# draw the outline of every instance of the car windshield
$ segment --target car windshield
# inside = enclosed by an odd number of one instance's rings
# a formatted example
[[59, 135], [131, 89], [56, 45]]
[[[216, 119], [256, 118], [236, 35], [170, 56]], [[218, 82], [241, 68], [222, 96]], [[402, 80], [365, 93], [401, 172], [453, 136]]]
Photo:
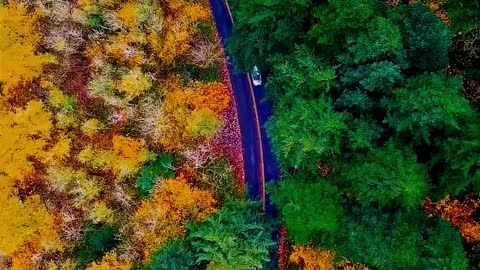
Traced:
[[252, 79], [255, 80], [261, 80], [261, 75], [257, 67], [255, 65], [254, 67], [251, 74], [252, 74]]

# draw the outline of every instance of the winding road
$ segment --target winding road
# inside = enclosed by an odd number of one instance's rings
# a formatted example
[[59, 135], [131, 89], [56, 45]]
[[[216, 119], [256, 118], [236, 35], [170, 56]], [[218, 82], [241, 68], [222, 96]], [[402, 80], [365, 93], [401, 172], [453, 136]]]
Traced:
[[[234, 59], [225, 49], [228, 62], [228, 68], [238, 114], [242, 142], [244, 165], [245, 177], [247, 184], [248, 194], [251, 199], [261, 199], [263, 203], [263, 208], [269, 215], [276, 215], [275, 209], [269, 202], [268, 196], [265, 191], [266, 182], [278, 180], [280, 175], [279, 170], [264, 128], [264, 125], [271, 114], [272, 106], [270, 102], [262, 101], [265, 95], [265, 89], [263, 85], [259, 86], [253, 86], [252, 81], [249, 74], [241, 74], [233, 72], [233, 65]], [[226, 49], [226, 44], [232, 32], [234, 21], [227, 0], [209, 0], [217, 30], [221, 39], [222, 44]]]

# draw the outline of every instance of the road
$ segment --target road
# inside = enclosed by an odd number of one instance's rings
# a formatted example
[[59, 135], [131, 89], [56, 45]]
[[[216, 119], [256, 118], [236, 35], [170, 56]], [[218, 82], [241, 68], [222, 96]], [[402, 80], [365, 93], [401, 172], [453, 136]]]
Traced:
[[[233, 72], [233, 66], [235, 59], [226, 52], [226, 57], [230, 60], [228, 64], [228, 68], [238, 114], [242, 141], [245, 177], [247, 184], [248, 194], [251, 199], [261, 199], [263, 203], [263, 208], [269, 215], [276, 215], [275, 209], [269, 202], [268, 196], [265, 191], [266, 182], [279, 180], [279, 170], [264, 128], [264, 124], [268, 119], [272, 111], [272, 107], [271, 103], [262, 101], [265, 95], [265, 89], [263, 85], [254, 87], [249, 74], [237, 74]], [[222, 44], [226, 49], [226, 43], [232, 32], [234, 21], [227, 3], [223, 0], [209, 0], [211, 6], [212, 12]]]

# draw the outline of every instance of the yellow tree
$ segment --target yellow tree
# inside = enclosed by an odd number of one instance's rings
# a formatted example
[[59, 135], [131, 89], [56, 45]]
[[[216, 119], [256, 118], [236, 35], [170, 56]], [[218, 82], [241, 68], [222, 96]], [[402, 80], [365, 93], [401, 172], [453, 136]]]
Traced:
[[115, 135], [112, 140], [113, 145], [112, 149], [113, 153], [113, 157], [109, 165], [112, 169], [117, 175], [122, 176], [133, 174], [138, 172], [142, 164], [147, 160], [148, 156], [148, 152], [146, 148], [144, 140], [139, 140], [134, 138], [130, 138], [119, 135]]
[[362, 265], [352, 263], [347, 260], [344, 260], [339, 263], [334, 262], [335, 255], [333, 252], [325, 250], [318, 250], [313, 248], [309, 246], [304, 247], [302, 246], [295, 246], [293, 251], [290, 256], [290, 262], [295, 264], [300, 265], [302, 270], [334, 270], [338, 269], [347, 270], [369, 270], [369, 268]]
[[217, 114], [219, 114], [225, 110], [228, 106], [231, 100], [231, 98], [228, 92], [227, 87], [223, 83], [215, 82], [204, 83], [202, 82], [197, 82], [185, 92], [187, 104], [197, 109], [202, 108], [208, 108]]
[[12, 180], [0, 174], [0, 214], [3, 218], [0, 224], [0, 254], [11, 256], [13, 264], [12, 269], [34, 269], [33, 264], [33, 255], [41, 251], [50, 251], [61, 250], [62, 248], [58, 232], [58, 225], [53, 215], [49, 213], [42, 203], [38, 195], [29, 196], [25, 200], [21, 201], [17, 198], [17, 193], [12, 184]]
[[3, 94], [8, 96], [15, 87], [21, 86], [22, 83], [27, 83], [31, 81], [42, 73], [42, 69], [45, 64], [54, 63], [54, 58], [49, 55], [39, 53], [36, 51], [41, 39], [40, 33], [34, 29], [40, 17], [40, 13], [36, 11], [28, 13], [25, 7], [21, 4], [8, 4], [6, 5], [0, 5], [0, 62], [3, 67], [9, 67], [0, 69], [0, 81], [3, 85]]
[[47, 145], [53, 125], [51, 121], [52, 115], [44, 109], [42, 102], [36, 100], [30, 102], [24, 110], [18, 110], [14, 113], [0, 110], [0, 143], [3, 147], [0, 150], [0, 174], [3, 173], [18, 181], [22, 182], [27, 175], [31, 174], [34, 170], [33, 166], [30, 160], [32, 158], [41, 160], [46, 157], [46, 153], [44, 149]]
[[129, 270], [132, 268], [132, 264], [128, 261], [122, 261], [118, 260], [117, 255], [115, 251], [111, 251], [104, 255], [100, 263], [93, 262], [85, 269], [88, 270]]
[[191, 187], [182, 176], [172, 180], [164, 180], [155, 192], [153, 196], [150, 200], [142, 202], [135, 214], [133, 224], [135, 242], [142, 243], [144, 250], [145, 261], [149, 260], [152, 253], [156, 248], [165, 244], [170, 240], [183, 236], [186, 232], [186, 225], [189, 220], [198, 221], [205, 220], [210, 213], [215, 209], [216, 202], [212, 193]]
[[57, 163], [69, 155], [71, 143], [67, 135], [63, 133], [56, 134], [56, 138], [52, 138], [52, 132], [55, 130], [52, 122], [52, 114], [44, 108], [43, 103], [38, 100], [33, 100], [28, 103], [25, 109], [20, 109], [14, 112], [5, 111], [0, 108], [0, 145], [5, 146], [0, 149], [0, 174], [4, 173], [19, 183], [23, 183], [27, 176], [31, 175], [34, 171], [34, 167], [32, 163], [32, 159], [44, 163], [52, 164]]

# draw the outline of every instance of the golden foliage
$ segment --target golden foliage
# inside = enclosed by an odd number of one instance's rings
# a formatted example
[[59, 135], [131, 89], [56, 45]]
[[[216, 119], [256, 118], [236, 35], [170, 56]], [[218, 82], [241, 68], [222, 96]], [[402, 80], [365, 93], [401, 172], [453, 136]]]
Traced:
[[118, 260], [117, 255], [115, 251], [111, 251], [113, 252], [109, 252], [103, 256], [102, 261], [98, 264], [95, 262], [91, 263], [86, 269], [87, 270], [129, 270], [132, 268], [132, 264], [128, 261], [123, 262], [123, 261]]
[[75, 171], [73, 168], [60, 166], [50, 166], [47, 170], [46, 179], [49, 186], [52, 190], [58, 192], [63, 193], [67, 193], [68, 189], [76, 180], [79, 176], [79, 172]]
[[113, 212], [109, 207], [108, 209], [107, 205], [102, 201], [98, 202], [95, 202], [89, 212], [88, 218], [95, 224], [101, 223], [112, 224], [113, 222]]
[[155, 249], [173, 239], [183, 236], [186, 232], [186, 223], [191, 220], [194, 221], [203, 221], [215, 208], [216, 202], [211, 192], [196, 189], [191, 187], [183, 177], [179, 177], [173, 180], [164, 180], [157, 189], [151, 199], [143, 202], [135, 213], [133, 227], [135, 233], [134, 237], [144, 245], [144, 251], [145, 261], [148, 261], [152, 253]]
[[28, 13], [25, 7], [21, 4], [8, 4], [6, 5], [0, 5], [0, 62], [3, 67], [9, 67], [0, 69], [0, 83], [3, 83], [3, 93], [8, 96], [13, 94], [12, 90], [17, 87], [21, 87], [23, 83], [28, 83], [37, 77], [42, 73], [42, 67], [46, 64], [55, 62], [52, 56], [35, 52], [41, 39], [40, 34], [34, 29], [40, 17], [40, 13], [36, 11]]
[[16, 180], [22, 182], [28, 174], [33, 173], [34, 169], [32, 162], [29, 160], [33, 158], [40, 160], [47, 158], [46, 148], [53, 125], [51, 121], [52, 115], [45, 110], [42, 101], [35, 100], [28, 103], [27, 107], [23, 110], [18, 110], [14, 113], [0, 110], [0, 145], [4, 146], [0, 151], [0, 173], [3, 173]]
[[333, 252], [329, 251], [322, 251], [316, 250], [311, 247], [306, 247], [296, 246], [293, 252], [290, 256], [290, 262], [301, 265], [303, 270], [335, 270], [335, 267], [333, 263], [333, 260], [335, 256]]
[[0, 176], [0, 213], [3, 218], [0, 224], [0, 253], [11, 255], [15, 253], [19, 256], [26, 249], [35, 252], [42, 250], [50, 251], [62, 249], [62, 245], [58, 234], [56, 222], [53, 215], [47, 212], [38, 195], [29, 196], [22, 202], [17, 198], [16, 190], [8, 184], [12, 182], [7, 176]]
[[365, 266], [351, 263], [347, 260], [343, 260], [342, 262], [338, 263], [334, 262], [335, 255], [333, 252], [325, 250], [317, 250], [312, 247], [308, 246], [304, 247], [300, 246], [295, 246], [294, 249], [289, 258], [290, 262], [295, 264], [300, 265], [302, 270], [334, 270], [338, 269], [347, 270], [369, 270], [369, 268]]
[[91, 145], [86, 147], [86, 148], [81, 151], [80, 152], [77, 157], [79, 161], [95, 169], [106, 169], [107, 164], [109, 164], [112, 162], [113, 158], [112, 152], [107, 150], [98, 150], [92, 149]]
[[73, 97], [64, 94], [59, 88], [54, 85], [53, 84], [53, 83], [42, 80], [40, 84], [44, 89], [48, 90], [48, 100], [49, 102], [55, 109], [67, 112], [71, 112], [74, 110], [76, 103], [76, 99]]
[[118, 175], [123, 176], [137, 173], [143, 163], [147, 160], [148, 156], [148, 152], [145, 145], [145, 142], [142, 140], [116, 135], [112, 139], [113, 147], [113, 158], [109, 166], [111, 167], [114, 172]]
[[219, 114], [225, 110], [228, 106], [231, 100], [231, 98], [229, 94], [226, 86], [222, 83], [216, 82], [212, 82], [208, 83], [196, 82], [186, 93], [187, 96], [186, 99], [189, 105], [195, 108], [208, 108], [214, 112]]
[[97, 198], [100, 194], [102, 190], [103, 186], [103, 179], [93, 176], [88, 176], [85, 172], [79, 171], [76, 174], [75, 184], [69, 192], [70, 194], [74, 196], [73, 200], [75, 207], [79, 208], [83, 208], [86, 210], [90, 210], [91, 202]]
[[208, 138], [212, 136], [220, 129], [222, 125], [222, 121], [217, 114], [208, 108], [200, 108], [202, 109], [197, 109], [192, 112], [190, 116], [186, 119], [187, 123], [186, 130], [191, 134], [193, 138], [205, 137]]
[[139, 68], [135, 68], [130, 70], [128, 74], [124, 75], [121, 80], [119, 85], [119, 89], [127, 94], [129, 99], [132, 99], [141, 95], [146, 91], [152, 87], [152, 83], [150, 78], [145, 74], [143, 74]]
[[442, 218], [448, 221], [455, 227], [459, 228], [462, 236], [467, 242], [471, 242], [480, 241], [480, 223], [474, 220], [474, 215], [480, 206], [480, 200], [474, 198], [474, 196], [467, 196], [464, 201], [453, 200], [447, 195], [445, 198], [435, 203], [428, 199], [425, 201], [423, 206], [426, 212], [432, 215], [438, 215]]
[[64, 161], [66, 158], [70, 156], [71, 144], [71, 139], [64, 133], [60, 133], [58, 137], [57, 143], [52, 147], [50, 148], [46, 154], [44, 161], [50, 164], [57, 164], [60, 162]]
[[112, 140], [112, 150], [98, 150], [94, 149], [90, 146], [88, 146], [81, 151], [78, 155], [78, 159], [83, 163], [96, 169], [112, 170], [114, 174], [121, 177], [137, 173], [144, 162], [149, 158], [149, 154], [146, 148], [145, 142], [142, 140], [126, 137], [119, 135], [115, 135]]
[[137, 5], [132, 2], [128, 2], [124, 4], [123, 3], [122, 7], [117, 13], [118, 18], [129, 28], [131, 29], [136, 27], [137, 25]]
[[[178, 80], [174, 78], [170, 78], [165, 83], [167, 91], [164, 101], [161, 107], [156, 109], [160, 111], [154, 113], [159, 120], [154, 130], [162, 130], [163, 132], [157, 131], [153, 139], [154, 141], [159, 143], [168, 150], [178, 150], [190, 145], [198, 136], [211, 136], [213, 130], [217, 130], [221, 124], [220, 113], [228, 107], [231, 98], [228, 94], [226, 86], [221, 83], [195, 83], [189, 88], [182, 88]], [[156, 123], [151, 118], [148, 123]], [[209, 128], [205, 129], [205, 124], [209, 124]]]
[[93, 137], [93, 135], [103, 128], [103, 126], [101, 122], [97, 119], [93, 118], [84, 122], [82, 126], [81, 127], [81, 131], [87, 136], [91, 138]]
[[[136, 48], [137, 42], [140, 46], [146, 42], [146, 38], [141, 35], [125, 34], [126, 33], [113, 36], [109, 39], [107, 44], [104, 45], [106, 54], [110, 56], [119, 62], [125, 64], [130, 67], [137, 67], [145, 63], [145, 58], [144, 54], [141, 50]], [[96, 53], [94, 49], [89, 52], [93, 59], [98, 56], [99, 52], [103, 49], [100, 48], [96, 48], [97, 52]]]

